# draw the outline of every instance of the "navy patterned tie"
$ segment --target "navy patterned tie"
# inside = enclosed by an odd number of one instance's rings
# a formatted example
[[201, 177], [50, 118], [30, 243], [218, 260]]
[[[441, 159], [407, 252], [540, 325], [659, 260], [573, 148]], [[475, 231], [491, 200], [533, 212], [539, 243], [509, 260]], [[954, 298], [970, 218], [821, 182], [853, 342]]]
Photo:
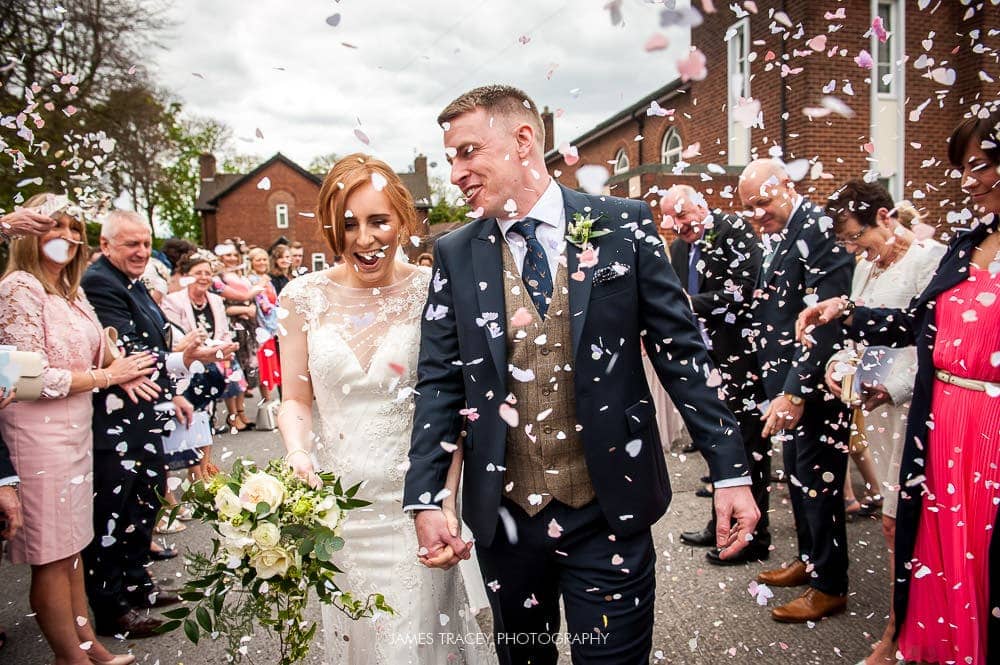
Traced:
[[534, 304], [540, 316], [544, 319], [553, 291], [553, 283], [546, 254], [542, 245], [535, 234], [539, 220], [526, 218], [514, 223], [510, 230], [524, 238], [526, 243], [526, 253], [521, 272], [523, 281]]

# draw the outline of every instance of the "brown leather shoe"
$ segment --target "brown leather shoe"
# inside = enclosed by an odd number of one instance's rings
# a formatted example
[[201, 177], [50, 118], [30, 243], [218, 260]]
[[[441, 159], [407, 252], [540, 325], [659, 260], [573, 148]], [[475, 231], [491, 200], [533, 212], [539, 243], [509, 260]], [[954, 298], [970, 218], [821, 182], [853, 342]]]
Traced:
[[810, 587], [799, 597], [784, 605], [776, 607], [772, 610], [772, 618], [776, 621], [784, 623], [804, 623], [808, 621], [817, 621], [821, 618], [838, 614], [844, 611], [847, 605], [847, 597], [827, 594], [814, 588]]
[[757, 577], [757, 582], [775, 587], [791, 587], [804, 585], [808, 583], [810, 576], [807, 570], [806, 564], [800, 560], [796, 560], [793, 562], [780, 568], [762, 572]]
[[159, 619], [145, 614], [144, 615], [133, 609], [116, 619], [104, 621], [99, 618], [94, 625], [97, 635], [113, 637], [121, 635], [130, 638], [144, 638], [158, 635], [157, 629], [164, 623]]
[[133, 607], [142, 609], [157, 608], [173, 605], [181, 602], [181, 598], [176, 592], [164, 590], [158, 585], [148, 589], [143, 593], [136, 593], [128, 594], [127, 598]]

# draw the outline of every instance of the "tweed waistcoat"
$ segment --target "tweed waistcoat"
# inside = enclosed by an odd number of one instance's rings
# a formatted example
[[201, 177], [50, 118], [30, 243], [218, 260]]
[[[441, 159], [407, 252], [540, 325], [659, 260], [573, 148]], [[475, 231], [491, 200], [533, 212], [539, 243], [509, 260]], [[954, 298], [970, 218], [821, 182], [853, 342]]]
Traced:
[[[519, 416], [518, 427], [509, 427], [506, 442], [505, 495], [533, 517], [553, 499], [575, 508], [583, 506], [595, 497], [585, 458], [575, 413], [571, 331], [566, 269], [560, 265], [555, 276], [553, 294], [546, 318], [541, 319], [524, 285], [509, 248], [502, 244], [507, 325], [508, 392], [517, 400], [514, 406]], [[511, 323], [514, 318], [526, 319], [525, 312], [532, 318], [527, 325], [516, 326]]]

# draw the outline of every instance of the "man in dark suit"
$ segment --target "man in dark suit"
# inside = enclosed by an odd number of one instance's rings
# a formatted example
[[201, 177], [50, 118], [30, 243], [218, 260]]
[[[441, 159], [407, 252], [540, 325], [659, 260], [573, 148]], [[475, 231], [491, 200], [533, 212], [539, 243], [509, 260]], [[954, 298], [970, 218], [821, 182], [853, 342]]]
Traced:
[[[764, 400], [755, 353], [750, 338], [750, 306], [761, 265], [761, 251], [758, 238], [752, 227], [741, 219], [710, 211], [703, 196], [689, 185], [676, 185], [667, 190], [660, 203], [664, 221], [670, 221], [678, 236], [670, 245], [671, 264], [687, 294], [708, 348], [709, 355], [720, 372], [727, 405], [737, 418], [750, 469], [753, 496], [761, 515], [753, 540], [739, 555], [722, 560], [716, 547], [706, 553], [707, 562], [717, 565], [733, 565], [769, 558], [768, 503], [771, 460], [769, 441], [762, 436], [759, 406]], [[715, 546], [715, 506], [704, 530], [681, 532], [681, 540], [695, 546]]]
[[842, 491], [846, 472], [849, 432], [846, 407], [824, 389], [825, 362], [843, 337], [839, 323], [817, 331], [815, 347], [808, 349], [794, 340], [797, 313], [816, 301], [850, 292], [854, 263], [852, 256], [835, 243], [831, 220], [797, 192], [783, 164], [775, 160], [763, 159], [751, 162], [740, 177], [739, 192], [742, 203], [759, 224], [764, 246], [763, 266], [753, 307], [754, 334], [765, 394], [769, 404], [764, 416], [763, 436], [780, 435], [783, 440], [783, 462], [789, 485], [798, 543], [798, 558], [787, 566], [760, 574], [758, 581], [773, 586], [809, 586], [800, 597], [771, 611], [773, 619], [784, 622], [807, 622], [841, 612], [846, 608], [848, 554]]
[[[759, 517], [750, 492], [747, 464], [734, 419], [708, 383], [712, 367], [682, 291], [668, 264], [648, 206], [641, 201], [587, 195], [559, 186], [546, 172], [542, 147], [544, 132], [536, 105], [521, 91], [508, 86], [486, 86], [461, 95], [439, 115], [453, 178], [480, 219], [439, 239], [434, 250], [435, 268], [423, 322], [412, 441], [404, 492], [404, 508], [413, 512], [423, 561], [447, 557], [449, 566], [467, 554], [470, 544], [451, 534], [440, 507], [451, 458], [449, 443], [462, 441], [464, 452], [464, 518], [476, 538], [480, 568], [488, 587], [501, 663], [555, 664], [562, 597], [575, 661], [623, 665], [648, 662], [652, 639], [655, 553], [649, 529], [670, 503], [669, 481], [639, 347], [643, 343], [661, 381], [686, 417], [687, 426], [708, 461], [716, 487], [720, 544], [725, 558], [742, 550]], [[463, 410], [471, 414], [462, 440]]]
[[190, 403], [176, 391], [173, 377], [184, 376], [193, 361], [207, 363], [232, 352], [235, 345], [211, 348], [199, 345], [201, 340], [188, 344], [184, 352], [173, 353], [167, 322], [140, 279], [151, 254], [151, 232], [148, 222], [135, 212], [114, 211], [103, 221], [100, 241], [102, 256], [86, 271], [81, 284], [102, 325], [116, 330], [126, 353], [150, 352], [157, 355], [159, 371], [152, 377], [160, 387], [160, 400], [134, 402], [118, 387], [96, 392], [94, 398], [94, 513], [95, 539], [83, 552], [87, 593], [95, 615], [95, 628], [99, 635], [125, 634], [134, 638], [151, 636], [162, 622], [140, 610], [172, 604], [180, 600], [175, 593], [162, 591], [147, 571], [154, 526], [165, 489], [165, 462], [162, 446], [163, 428], [173, 411], [181, 427], [187, 425], [193, 412]]

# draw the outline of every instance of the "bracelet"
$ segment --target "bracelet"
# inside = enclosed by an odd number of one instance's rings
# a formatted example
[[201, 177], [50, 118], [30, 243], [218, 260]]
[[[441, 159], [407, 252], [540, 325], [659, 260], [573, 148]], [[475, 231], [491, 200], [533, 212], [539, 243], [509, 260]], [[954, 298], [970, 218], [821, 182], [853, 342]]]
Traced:
[[92, 390], [96, 390], [98, 387], [98, 383], [96, 375], [93, 369], [88, 369], [87, 372], [90, 377], [92, 381]]
[[297, 453], [305, 454], [309, 459], [310, 463], [312, 462], [309, 452], [303, 449], [296, 449], [291, 451], [285, 455], [284, 459], [287, 463], [291, 456]]
[[103, 372], [106, 384], [104, 387], [106, 389], [110, 388], [111, 384], [111, 380], [112, 376], [111, 373], [106, 370], [103, 370]]

